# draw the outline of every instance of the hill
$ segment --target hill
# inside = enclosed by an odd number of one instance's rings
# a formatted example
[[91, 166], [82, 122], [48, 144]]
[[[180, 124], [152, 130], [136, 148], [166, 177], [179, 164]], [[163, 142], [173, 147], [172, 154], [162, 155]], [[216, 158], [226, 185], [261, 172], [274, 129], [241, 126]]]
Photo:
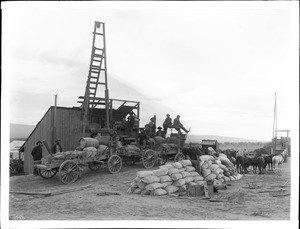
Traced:
[[187, 142], [200, 143], [201, 143], [202, 140], [207, 139], [212, 140], [216, 140], [220, 143], [226, 143], [228, 142], [233, 143], [246, 142], [251, 143], [260, 142], [264, 142], [266, 141], [253, 140], [241, 138], [231, 137], [224, 136], [212, 135], [189, 135], [187, 141]]
[[15, 124], [13, 124], [12, 122], [10, 125], [10, 140], [26, 140], [29, 136], [35, 127], [34, 125]]

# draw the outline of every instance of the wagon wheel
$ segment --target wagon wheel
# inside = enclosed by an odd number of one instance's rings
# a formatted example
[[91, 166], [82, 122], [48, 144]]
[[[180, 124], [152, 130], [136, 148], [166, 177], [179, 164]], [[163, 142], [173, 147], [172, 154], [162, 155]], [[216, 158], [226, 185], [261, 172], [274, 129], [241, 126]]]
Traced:
[[121, 160], [120, 156], [116, 155], [112, 155], [108, 160], [107, 164], [109, 172], [113, 174], [116, 173], [117, 173], [121, 170], [122, 166], [122, 158]]
[[144, 167], [148, 169], [153, 167], [155, 164], [157, 160], [157, 157], [156, 152], [150, 149], [148, 149], [143, 155], [142, 160]]
[[58, 168], [53, 168], [49, 170], [45, 169], [39, 169], [38, 172], [41, 177], [45, 179], [49, 179], [55, 176], [58, 171]]
[[182, 153], [180, 152], [176, 154], [174, 158], [174, 161], [177, 162], [185, 159], [185, 155]]
[[67, 184], [73, 183], [74, 182], [78, 179], [80, 175], [80, 171], [79, 167], [74, 161], [68, 160], [62, 163], [59, 169], [59, 177], [62, 183]]
[[91, 171], [95, 171], [100, 169], [101, 165], [101, 163], [97, 162], [93, 162], [95, 161], [91, 162], [88, 164], [88, 166]]

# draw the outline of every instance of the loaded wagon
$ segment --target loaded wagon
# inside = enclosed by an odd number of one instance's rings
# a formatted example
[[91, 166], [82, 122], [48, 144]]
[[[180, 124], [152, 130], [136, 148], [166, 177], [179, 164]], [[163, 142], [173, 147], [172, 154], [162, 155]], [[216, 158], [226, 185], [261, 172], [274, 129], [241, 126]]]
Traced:
[[[49, 179], [53, 177], [58, 173], [59, 178], [62, 183], [66, 184], [70, 184], [76, 181], [81, 175], [84, 167], [88, 167], [90, 170], [94, 171], [99, 170], [102, 164], [106, 164], [110, 173], [117, 173], [121, 170], [122, 166], [122, 159], [118, 154], [117, 147], [117, 141], [110, 136], [104, 136], [109, 138], [109, 145], [99, 145], [99, 141], [95, 138], [82, 138], [80, 141], [80, 145], [77, 149], [73, 151], [69, 151], [53, 154], [48, 150], [49, 154], [47, 157], [43, 157], [41, 161], [35, 162], [34, 167], [38, 169], [38, 172], [41, 177], [45, 179]], [[47, 149], [47, 144], [44, 140], [43, 142]]]
[[181, 152], [183, 144], [186, 138], [186, 135], [171, 134], [171, 136], [167, 138], [158, 137], [150, 138], [144, 146], [137, 143], [136, 139], [133, 139], [132, 142], [127, 142], [120, 150], [120, 155], [127, 166], [128, 165], [133, 165], [137, 162], [142, 161], [144, 167], [148, 169], [152, 168], [155, 164], [159, 163], [160, 165], [164, 164], [169, 160], [173, 160], [176, 162], [185, 159], [185, 155]]

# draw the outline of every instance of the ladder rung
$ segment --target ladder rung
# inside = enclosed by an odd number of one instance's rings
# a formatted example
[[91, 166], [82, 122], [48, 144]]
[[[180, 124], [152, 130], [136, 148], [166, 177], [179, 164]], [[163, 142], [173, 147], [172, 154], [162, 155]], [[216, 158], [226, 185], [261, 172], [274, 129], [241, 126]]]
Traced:
[[95, 69], [100, 69], [100, 66], [92, 65], [91, 64], [90, 68]]
[[99, 73], [99, 71], [96, 71], [90, 70], [91, 73]]
[[105, 83], [101, 82], [89, 82], [92, 84], [98, 84], [105, 85]]
[[94, 47], [95, 50], [99, 50], [103, 51], [105, 49]]
[[91, 76], [90, 78], [94, 79], [98, 79], [98, 77], [95, 77]]
[[93, 34], [100, 35], [105, 35], [103, 33], [93, 32]]
[[92, 61], [101, 62], [103, 60], [97, 60], [93, 59]]
[[102, 54], [98, 54], [94, 53], [94, 57], [103, 58], [103, 55]]

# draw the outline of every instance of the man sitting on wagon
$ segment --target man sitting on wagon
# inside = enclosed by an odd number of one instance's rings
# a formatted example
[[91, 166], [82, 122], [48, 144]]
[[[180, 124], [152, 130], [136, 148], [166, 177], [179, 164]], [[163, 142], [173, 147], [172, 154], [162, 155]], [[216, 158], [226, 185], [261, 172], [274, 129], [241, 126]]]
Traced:
[[164, 138], [165, 138], [165, 133], [166, 132], [162, 131], [162, 127], [159, 126], [157, 129], [159, 130], [156, 132], [156, 136], [158, 136]]
[[180, 115], [177, 115], [177, 118], [174, 119], [173, 126], [181, 135], [181, 133], [180, 129], [183, 129], [186, 133], [190, 133], [189, 132], [181, 123], [179, 119], [180, 119]]

